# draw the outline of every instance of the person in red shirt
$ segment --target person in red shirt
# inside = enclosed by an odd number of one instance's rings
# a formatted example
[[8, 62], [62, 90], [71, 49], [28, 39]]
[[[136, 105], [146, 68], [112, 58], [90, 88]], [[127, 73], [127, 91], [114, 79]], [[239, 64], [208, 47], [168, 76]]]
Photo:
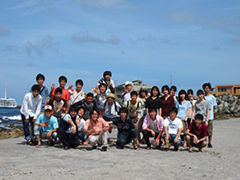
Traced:
[[206, 142], [208, 136], [208, 132], [207, 127], [204, 123], [203, 125], [203, 115], [199, 114], [196, 114], [195, 119], [196, 120], [192, 122], [188, 128], [186, 132], [186, 138], [189, 148], [189, 152], [192, 152], [192, 146], [197, 147], [198, 147], [198, 149], [201, 153], [203, 146], [204, 148], [207, 144], [207, 140]]
[[[66, 100], [67, 107], [66, 112], [68, 111], [68, 107], [69, 105], [68, 101], [70, 100], [70, 95], [67, 89], [65, 89], [65, 86], [67, 82], [67, 78], [64, 76], [60, 76], [59, 79], [59, 88], [63, 89], [62, 90], [62, 97], [65, 101]], [[52, 84], [51, 90], [49, 96], [51, 98], [55, 96], [55, 90], [58, 88], [54, 87], [55, 85], [56, 84]]]

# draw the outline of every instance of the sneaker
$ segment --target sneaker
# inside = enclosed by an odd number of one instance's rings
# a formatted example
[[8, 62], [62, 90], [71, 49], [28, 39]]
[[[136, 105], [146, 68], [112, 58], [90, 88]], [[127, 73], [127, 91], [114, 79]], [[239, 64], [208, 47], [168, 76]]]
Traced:
[[107, 147], [102, 147], [102, 150], [100, 151], [105, 152], [107, 151]]
[[62, 148], [65, 150], [67, 150], [71, 148], [67, 146], [66, 146]]
[[96, 146], [92, 146], [92, 149], [96, 149], [98, 147]]
[[208, 143], [208, 148], [212, 148], [212, 144], [210, 143]]

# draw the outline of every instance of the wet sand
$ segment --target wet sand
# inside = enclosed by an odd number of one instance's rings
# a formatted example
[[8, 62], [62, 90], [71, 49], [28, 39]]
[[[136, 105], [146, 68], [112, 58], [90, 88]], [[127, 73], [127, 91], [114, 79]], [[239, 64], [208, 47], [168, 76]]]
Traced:
[[[107, 152], [101, 152], [99, 148], [90, 152], [90, 147], [80, 146], [76, 149], [64, 150], [58, 145], [58, 147], [49, 147], [43, 144], [40, 149], [33, 146], [26, 145], [24, 138], [0, 140], [0, 178], [3, 179], [77, 179], [219, 179], [240, 180], [240, 155], [239, 151], [240, 145], [239, 141], [240, 133], [240, 118], [233, 119], [214, 121], [213, 148], [208, 148], [203, 152], [197, 152], [189, 153], [187, 149], [182, 148], [177, 152], [171, 150], [167, 151], [163, 150], [145, 150], [146, 145], [141, 145], [141, 150], [135, 151], [130, 143], [124, 150], [115, 148], [114, 143], [110, 144]], [[113, 130], [111, 137], [116, 137], [116, 130]]]

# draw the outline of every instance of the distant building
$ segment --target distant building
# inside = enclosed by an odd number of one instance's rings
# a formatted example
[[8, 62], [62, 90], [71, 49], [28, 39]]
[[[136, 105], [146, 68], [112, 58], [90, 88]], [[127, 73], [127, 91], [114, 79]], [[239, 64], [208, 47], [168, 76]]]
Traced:
[[[149, 94], [151, 90], [151, 88], [154, 86], [147, 86], [146, 84], [142, 84], [142, 81], [138, 80], [134, 80], [136, 81], [132, 81], [133, 85], [133, 90], [138, 92], [139, 93], [141, 87], [144, 86], [147, 88]], [[125, 90], [125, 83], [117, 86], [116, 85], [115, 92], [116, 95], [119, 99], [120, 97], [120, 96]]]
[[218, 96], [226, 94], [227, 96], [228, 94], [235, 95], [240, 95], [240, 85], [216, 85], [214, 89], [216, 90], [210, 93], [214, 95], [214, 96]]

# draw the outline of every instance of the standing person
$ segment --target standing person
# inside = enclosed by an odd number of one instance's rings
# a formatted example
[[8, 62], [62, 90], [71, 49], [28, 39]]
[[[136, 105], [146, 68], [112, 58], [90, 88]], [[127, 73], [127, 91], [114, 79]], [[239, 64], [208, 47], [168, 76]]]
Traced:
[[205, 93], [205, 96], [204, 96], [206, 100], [210, 103], [210, 108], [211, 108], [209, 112], [209, 120], [207, 124], [206, 123], [208, 130], [209, 135], [208, 138], [208, 143], [209, 141], [208, 146], [210, 148], [212, 148], [211, 140], [212, 140], [213, 131], [213, 127], [214, 113], [214, 106], [217, 106], [216, 98], [212, 95], [210, 93], [211, 88], [211, 84], [209, 83], [204, 83], [206, 84], [202, 84], [204, 85], [202, 86]]
[[86, 97], [86, 93], [82, 90], [83, 85], [83, 81], [80, 79], [78, 79], [75, 83], [76, 89], [70, 89], [74, 86], [72, 85], [67, 88], [70, 94], [70, 102], [69, 104], [71, 105], [82, 100]]
[[203, 123], [206, 125], [208, 125], [209, 117], [209, 112], [211, 107], [210, 106], [209, 102], [204, 99], [204, 94], [202, 90], [201, 89], [197, 91], [197, 95], [199, 99], [195, 104], [194, 109], [193, 107], [192, 120], [196, 113], [197, 114], [202, 114], [203, 116]]
[[58, 122], [56, 117], [52, 116], [52, 108], [50, 105], [46, 105], [45, 107], [44, 114], [39, 115], [35, 123], [34, 128], [34, 133], [38, 142], [36, 146], [38, 148], [42, 147], [41, 146], [41, 139], [48, 139], [48, 145], [50, 146], [54, 146], [53, 139], [56, 139], [57, 136]]
[[82, 100], [72, 105], [72, 106], [76, 106], [79, 107], [77, 108], [84, 107], [85, 110], [85, 114], [83, 116], [84, 120], [86, 120], [90, 118], [90, 115], [89, 115], [92, 110], [98, 110], [97, 104], [95, 99], [94, 98], [92, 93], [88, 93], [85, 99]]
[[62, 113], [67, 114], [67, 109], [68, 109], [67, 105], [66, 100], [65, 101], [62, 97], [62, 90], [61, 88], [57, 88], [55, 91], [55, 96], [51, 98], [49, 102], [48, 103], [53, 109], [53, 114], [58, 120], [59, 123], [60, 121], [60, 120], [62, 117]]
[[[105, 99], [106, 101], [106, 95], [107, 85], [103, 83], [102, 82], [99, 86], [99, 93], [96, 92], [94, 95], [94, 96], [96, 100], [98, 108], [99, 107], [102, 101], [103, 102]], [[94, 90], [95, 92], [95, 88], [94, 89], [93, 87], [91, 92], [92, 94]]]
[[[67, 106], [67, 110], [65, 111], [68, 111], [69, 104], [68, 101], [70, 100], [70, 96], [68, 91], [69, 90], [65, 89], [65, 86], [67, 82], [67, 78], [64, 76], [60, 76], [59, 79], [59, 84], [60, 86], [58, 87], [62, 89], [62, 97], [65, 101], [66, 99]], [[55, 96], [55, 90], [58, 88], [54, 87], [54, 85], [53, 83], [51, 89], [49, 96], [50, 98]]]
[[136, 130], [134, 124], [133, 124], [131, 119], [128, 116], [128, 110], [125, 108], [120, 108], [119, 113], [120, 117], [116, 118], [118, 119], [113, 120], [113, 124], [114, 124], [117, 126], [118, 130], [118, 137], [119, 141], [118, 142], [121, 148], [124, 149], [124, 145], [132, 142], [133, 139], [133, 141], [134, 149], [139, 150], [137, 136]]
[[171, 109], [170, 107], [170, 117], [164, 120], [164, 129], [165, 133], [163, 137], [164, 137], [166, 144], [166, 150], [169, 150], [171, 144], [173, 144], [176, 151], [178, 151], [179, 147], [182, 143], [180, 136], [182, 129], [182, 123], [181, 121], [177, 116], [178, 111], [176, 107], [172, 107]]
[[88, 142], [92, 145], [92, 149], [96, 149], [98, 144], [102, 144], [102, 151], [107, 151], [108, 143], [108, 137], [107, 132], [109, 128], [109, 124], [102, 118], [99, 118], [99, 112], [95, 110], [92, 110], [90, 113], [90, 119], [88, 119], [85, 123], [84, 127], [83, 132], [87, 134], [87, 139], [84, 143], [85, 146], [86, 144], [87, 146]]
[[140, 89], [139, 94], [139, 101], [141, 105], [141, 110], [138, 116], [139, 118], [137, 125], [137, 137], [139, 142], [142, 141], [140, 135], [141, 132], [143, 132], [142, 127], [144, 119], [146, 115], [146, 111], [145, 104], [148, 97], [148, 92], [146, 87], [144, 86], [143, 85]]
[[70, 148], [74, 148], [80, 145], [80, 140], [79, 142], [77, 131], [78, 123], [79, 118], [77, 114], [78, 112], [78, 108], [75, 106], [70, 106], [69, 112], [62, 118], [60, 123], [58, 132], [61, 143], [62, 142], [64, 151], [65, 150], [67, 150]]
[[154, 137], [157, 149], [160, 149], [161, 143], [161, 136], [163, 129], [163, 120], [161, 116], [157, 115], [157, 110], [155, 109], [149, 109], [149, 114], [145, 116], [144, 123], [143, 121], [143, 126], [142, 126], [144, 138], [147, 144], [147, 148], [148, 150], [151, 149], [150, 138], [150, 137]]
[[192, 122], [188, 128], [186, 132], [186, 138], [189, 148], [189, 152], [192, 152], [192, 147], [198, 147], [198, 148], [201, 153], [202, 149], [207, 145], [206, 139], [207, 141], [208, 132], [207, 128], [205, 124], [203, 124], [203, 116], [200, 114], [196, 114], [195, 119], [196, 120]]
[[95, 89], [95, 92], [99, 94], [101, 93], [97, 91], [101, 83], [102, 83], [106, 84], [107, 88], [106, 92], [105, 92], [107, 96], [109, 93], [115, 93], [115, 88], [114, 81], [111, 79], [110, 79], [112, 75], [111, 71], [105, 71], [103, 74], [103, 78], [100, 80], [99, 81]]
[[188, 89], [187, 92], [188, 98], [191, 104], [191, 108], [189, 113], [188, 116], [187, 122], [188, 128], [191, 122], [192, 115], [193, 111], [193, 108], [195, 104], [195, 103], [198, 101], [194, 100], [193, 95], [193, 90], [192, 89]]
[[157, 86], [153, 86], [151, 90], [151, 96], [147, 98], [146, 103], [146, 113], [149, 114], [149, 109], [157, 109], [157, 114], [161, 116], [162, 114], [162, 102], [160, 98], [159, 99], [160, 92], [158, 87]]
[[138, 97], [138, 93], [136, 91], [132, 91], [130, 94], [131, 96], [131, 100], [127, 101], [123, 106], [124, 107], [127, 109], [128, 109], [128, 116], [132, 121], [134, 124], [136, 128], [137, 126], [136, 122], [137, 124], [139, 117], [138, 119], [138, 114], [141, 110], [141, 104], [138, 100], [137, 102]]
[[184, 139], [184, 143], [183, 147], [185, 148], [186, 146], [186, 141], [184, 135], [185, 137], [186, 127], [186, 123], [188, 115], [191, 109], [191, 105], [190, 101], [186, 100], [187, 96], [187, 94], [185, 90], [180, 90], [178, 96], [178, 102], [177, 106], [178, 110], [177, 116], [182, 122], [182, 129], [181, 136], [183, 141]]
[[33, 140], [35, 140], [35, 136], [33, 135], [32, 139], [31, 139], [29, 131], [29, 123], [30, 125], [33, 133], [34, 131], [34, 124], [38, 116], [41, 112], [42, 98], [40, 94], [39, 93], [41, 88], [40, 87], [38, 84], [36, 84], [31, 87], [32, 92], [27, 93], [24, 97], [24, 99], [20, 110], [23, 126], [25, 138], [27, 140], [27, 144], [31, 144], [30, 145], [34, 143]]
[[[44, 108], [47, 103], [47, 98], [49, 94], [48, 95], [49, 91], [48, 93], [48, 88], [43, 85], [44, 81], [45, 81], [45, 77], [44, 75], [39, 73], [36, 77], [36, 80], [38, 84], [40, 87], [39, 95], [40, 94], [42, 98], [41, 112], [44, 112]], [[29, 91], [32, 92], [32, 90]]]
[[174, 98], [175, 106], [177, 106], [178, 102], [177, 98], [175, 94], [177, 91], [177, 87], [173, 85], [173, 86], [170, 87], [170, 96], [172, 96]]
[[123, 103], [124, 105], [127, 101], [131, 100], [131, 98], [130, 94], [132, 91], [132, 86], [133, 86], [132, 82], [126, 81], [125, 84], [125, 91], [120, 95], [121, 96], [119, 97], [124, 99]]
[[170, 114], [169, 111], [171, 107], [175, 106], [175, 102], [173, 96], [170, 96], [169, 93], [169, 88], [167, 85], [163, 85], [165, 86], [162, 86], [162, 93], [165, 95], [160, 98], [162, 103], [162, 115], [163, 119], [164, 119], [168, 118]]

